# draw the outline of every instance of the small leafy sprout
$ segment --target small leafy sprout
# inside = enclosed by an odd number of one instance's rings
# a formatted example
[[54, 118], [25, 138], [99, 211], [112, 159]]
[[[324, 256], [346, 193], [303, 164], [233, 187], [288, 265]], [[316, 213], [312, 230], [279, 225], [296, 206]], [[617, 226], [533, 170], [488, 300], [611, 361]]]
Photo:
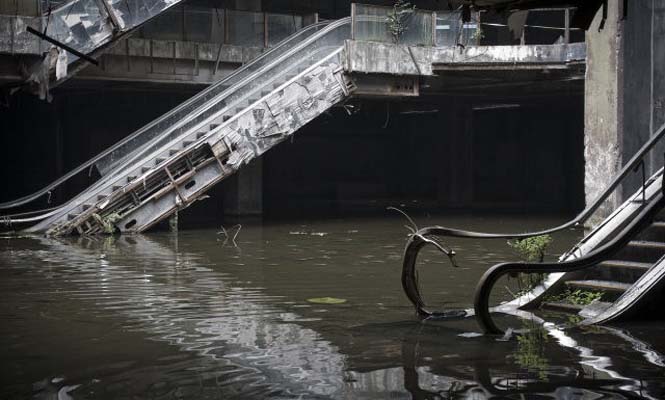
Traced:
[[530, 372], [536, 374], [539, 380], [543, 381], [547, 381], [547, 372], [550, 367], [548, 358], [546, 356], [546, 346], [549, 340], [548, 335], [543, 326], [535, 324], [531, 321], [524, 323], [524, 332], [517, 336], [517, 348], [513, 357], [516, 364]]
[[527, 262], [543, 262], [547, 249], [552, 241], [552, 237], [549, 235], [542, 235], [521, 239], [516, 239], [508, 241], [508, 245], [518, 252], [518, 253], [523, 260]]
[[[510, 240], [507, 242], [510, 247], [514, 249], [525, 262], [543, 262], [547, 249], [552, 241], [551, 235], [541, 235], [527, 238]], [[520, 297], [530, 292], [535, 287], [542, 283], [545, 278], [545, 274], [539, 273], [518, 273], [516, 276], [519, 289], [518, 293], [511, 293], [515, 298]]]
[[386, 18], [387, 28], [392, 36], [395, 43], [398, 43], [401, 35], [408, 30], [407, 23], [409, 18], [411, 17], [415, 10], [415, 6], [402, 0], [397, 0], [393, 5], [392, 10], [388, 13]]
[[595, 301], [603, 299], [604, 292], [600, 291], [592, 291], [579, 289], [572, 291], [571, 289], [567, 289], [567, 290], [557, 295], [549, 297], [546, 301], [562, 302], [576, 305], [585, 306], [590, 304]]
[[480, 26], [479, 24], [477, 28], [470, 37], [470, 39], [474, 40], [478, 40], [478, 41], [485, 38], [484, 32]]

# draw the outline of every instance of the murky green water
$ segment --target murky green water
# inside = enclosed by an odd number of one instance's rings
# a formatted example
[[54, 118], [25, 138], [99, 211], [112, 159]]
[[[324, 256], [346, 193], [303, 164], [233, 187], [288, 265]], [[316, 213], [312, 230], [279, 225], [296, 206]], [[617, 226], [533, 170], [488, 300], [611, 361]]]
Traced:
[[[237, 247], [214, 230], [190, 231], [110, 238], [56, 239], [3, 237], [0, 241], [0, 398], [68, 399], [73, 398], [136, 399], [318, 398], [325, 399], [446, 398], [661, 398], [665, 396], [664, 329], [658, 322], [611, 328], [561, 328], [551, 324], [505, 341], [469, 334], [478, 330], [474, 320], [420, 324], [400, 288], [401, 254], [406, 236], [401, 218], [387, 218], [337, 220], [243, 227], [236, 239]], [[455, 270], [433, 250], [422, 255], [430, 264], [420, 278], [431, 302], [450, 307], [470, 307], [475, 283], [485, 268], [497, 262], [516, 258], [503, 241], [453, 241], [461, 267]], [[557, 224], [560, 218], [449, 217], [426, 220], [475, 229], [525, 230]], [[571, 231], [555, 236], [554, 251], [563, 251], [581, 235]], [[327, 296], [345, 299], [345, 304], [325, 305], [309, 303], [307, 299]], [[501, 323], [519, 328], [527, 323], [505, 318]], [[504, 288], [497, 288], [497, 297], [506, 296]]]

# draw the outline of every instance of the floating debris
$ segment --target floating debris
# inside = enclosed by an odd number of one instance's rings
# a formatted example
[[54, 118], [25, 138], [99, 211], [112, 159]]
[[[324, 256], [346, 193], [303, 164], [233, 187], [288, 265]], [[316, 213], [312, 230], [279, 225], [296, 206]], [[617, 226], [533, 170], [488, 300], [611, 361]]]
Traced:
[[478, 332], [467, 332], [459, 334], [456, 336], [467, 338], [473, 338], [483, 336], [483, 334]]
[[342, 304], [347, 302], [347, 300], [345, 299], [330, 297], [322, 297], [318, 298], [311, 298], [307, 299], [308, 302], [318, 304]]
[[504, 341], [502, 342], [508, 341], [512, 338], [514, 330], [512, 328], [508, 328], [505, 332], [503, 337], [495, 339], [497, 340], [495, 341]]

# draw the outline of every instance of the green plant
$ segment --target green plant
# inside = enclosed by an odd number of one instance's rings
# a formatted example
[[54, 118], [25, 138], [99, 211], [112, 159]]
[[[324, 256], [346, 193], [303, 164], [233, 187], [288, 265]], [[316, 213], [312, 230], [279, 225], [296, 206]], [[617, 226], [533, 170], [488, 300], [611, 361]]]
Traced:
[[597, 291], [593, 291], [578, 289], [573, 291], [568, 289], [558, 295], [550, 296], [546, 301], [562, 302], [577, 305], [584, 306], [588, 305], [597, 300], [600, 300], [603, 296], [605, 292]]
[[471, 40], [480, 40], [484, 38], [485, 38], [484, 32], [481, 28], [479, 23], [477, 28], [470, 37]]
[[552, 241], [552, 237], [549, 235], [541, 235], [539, 236], [530, 237], [522, 239], [516, 239], [508, 241], [508, 245], [514, 249], [526, 262], [543, 262], [546, 251]]
[[[552, 241], [551, 235], [541, 235], [522, 239], [514, 239], [507, 242], [510, 247], [514, 249], [523, 260], [527, 262], [543, 262], [547, 249]], [[520, 273], [516, 275], [519, 291], [512, 296], [519, 297], [529, 292], [536, 286], [543, 282], [545, 275], [541, 273]]]
[[415, 10], [415, 6], [402, 0], [397, 0], [394, 4], [392, 10], [388, 12], [386, 19], [387, 27], [388, 30], [392, 36], [395, 43], [398, 43], [401, 36], [407, 29], [407, 20], [411, 17]]
[[122, 217], [117, 213], [112, 213], [106, 216], [102, 216], [96, 213], [91, 214], [95, 220], [102, 226], [105, 233], [110, 234], [115, 233], [116, 229], [115, 223], [119, 221]]
[[537, 325], [531, 321], [524, 321], [524, 327], [527, 330], [517, 337], [517, 349], [514, 358], [515, 362], [521, 367], [537, 374], [539, 379], [544, 381], [547, 380], [547, 371], [549, 367], [549, 362], [545, 355], [545, 346], [548, 341], [548, 334], [541, 325]]

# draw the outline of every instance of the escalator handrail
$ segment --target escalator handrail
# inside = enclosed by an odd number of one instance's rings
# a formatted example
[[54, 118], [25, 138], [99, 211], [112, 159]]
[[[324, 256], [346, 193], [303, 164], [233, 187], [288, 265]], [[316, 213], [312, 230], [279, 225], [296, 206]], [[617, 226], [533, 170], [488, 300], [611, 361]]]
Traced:
[[504, 332], [496, 326], [492, 319], [489, 307], [489, 297], [494, 285], [501, 276], [511, 273], [554, 273], [579, 271], [596, 265], [600, 262], [607, 260], [628, 243], [636, 235], [647, 226], [662, 209], [665, 203], [663, 188], [661, 188], [635, 218], [608, 242], [583, 256], [569, 261], [537, 263], [527, 262], [510, 262], [497, 264], [487, 270], [478, 282], [474, 297], [474, 307], [476, 318], [484, 332], [490, 334], [500, 334]]
[[[345, 18], [331, 22], [324, 28], [308, 37], [301, 42], [296, 44], [285, 53], [276, 57], [274, 61], [262, 66], [256, 71], [236, 82], [195, 109], [189, 112], [186, 118], [189, 120], [198, 116], [212, 107], [220, 101], [243, 88], [246, 84], [251, 82], [266, 71], [278, 65], [298, 51], [302, 50], [337, 28], [349, 22], [351, 18]], [[122, 164], [123, 169], [127, 168], [125, 164], [130, 160], [134, 161], [138, 155], [145, 151], [158, 137], [158, 135], [133, 151], [127, 154], [122, 158], [114, 163], [115, 167], [110, 170], [105, 176], [114, 176], [118, 166]], [[229, 110], [235, 104], [243, 99], [236, 99], [234, 103], [229, 103], [224, 107]], [[195, 128], [190, 128], [186, 131], [190, 131]], [[183, 133], [181, 136], [187, 134]]]
[[665, 134], [665, 123], [658, 128], [658, 130], [650, 138], [635, 154], [625, 165], [600, 195], [596, 198], [592, 204], [587, 207], [572, 219], [561, 225], [551, 228], [532, 232], [510, 233], [494, 233], [471, 231], [460, 229], [441, 226], [433, 226], [422, 228], [417, 231], [417, 235], [424, 236], [455, 237], [464, 238], [487, 239], [518, 239], [550, 234], [574, 227], [588, 219], [614, 191], [621, 183], [626, 176], [633, 172], [635, 168], [639, 166], [645, 156], [660, 140]]
[[[211, 99], [201, 105], [189, 114], [195, 113], [199, 114], [208, 109], [217, 101], [230, 93], [238, 90], [238, 88], [250, 81], [259, 74], [265, 73], [265, 70], [273, 67], [287, 58], [292, 56], [296, 52], [306, 48], [334, 30], [351, 22], [350, 16], [338, 20], [328, 21], [323, 29], [312, 34], [301, 42], [297, 43], [291, 48], [283, 54], [278, 55], [276, 59], [248, 76], [228, 87]], [[60, 208], [43, 215], [19, 220], [10, 219], [8, 222], [13, 223], [20, 223], [35, 222], [61, 214], [63, 209], [67, 207], [67, 203], [61, 206]], [[106, 184], [110, 179], [117, 175], [115, 168], [113, 172], [109, 172], [101, 179], [96, 182], [73, 198], [69, 200], [69, 203], [76, 202], [75, 198], [87, 192], [96, 190], [101, 186]], [[140, 155], [140, 149], [137, 155], [137, 151], [127, 154], [131, 156], [133, 161]], [[142, 146], [144, 149], [152, 140]]]
[[285, 45], [305, 33], [323, 26], [329, 25], [332, 21], [326, 21], [310, 25], [289, 36], [267, 51], [252, 61], [237, 69], [232, 73], [223, 79], [215, 83], [183, 103], [149, 123], [137, 131], [113, 145], [44, 187], [32, 193], [7, 202], [0, 203], [0, 209], [8, 209], [17, 207], [31, 202], [47, 194], [80, 173], [90, 168], [96, 163], [130, 141], [134, 139], [150, 128], [161, 122], [172, 115], [182, 110], [201, 98], [206, 95], [209, 91], [229, 82], [254, 64], [279, 51]]
[[[232, 93], [239, 91], [247, 84], [253, 81], [260, 75], [265, 73], [300, 51], [307, 48], [340, 27], [347, 25], [350, 21], [349, 17], [333, 21], [322, 29], [296, 44], [270, 62], [251, 74], [243, 78], [192, 111], [188, 113], [187, 118], [191, 118], [191, 115], [199, 115], [212, 107], [222, 99], [227, 97]], [[135, 151], [128, 154], [123, 160], [121, 171], [128, 171], [127, 163], [135, 163], [138, 157], [149, 158], [153, 158], [159, 150], [152, 150], [149, 156], [144, 156], [147, 149], [154, 141], [159, 139], [159, 137], [155, 137]], [[80, 193], [77, 197], [96, 190], [100, 187], [108, 184], [112, 179], [116, 179], [119, 173], [117, 168], [113, 168], [112, 172], [107, 173], [104, 177]], [[234, 103], [227, 104], [224, 108], [230, 108], [242, 99], [236, 99]], [[190, 132], [199, 128], [188, 128], [186, 132]], [[211, 116], [205, 120], [208, 121], [215, 116]], [[178, 137], [182, 137], [188, 133], [183, 133]], [[37, 220], [34, 216], [30, 222]], [[178, 139], [173, 139], [171, 142]]]

